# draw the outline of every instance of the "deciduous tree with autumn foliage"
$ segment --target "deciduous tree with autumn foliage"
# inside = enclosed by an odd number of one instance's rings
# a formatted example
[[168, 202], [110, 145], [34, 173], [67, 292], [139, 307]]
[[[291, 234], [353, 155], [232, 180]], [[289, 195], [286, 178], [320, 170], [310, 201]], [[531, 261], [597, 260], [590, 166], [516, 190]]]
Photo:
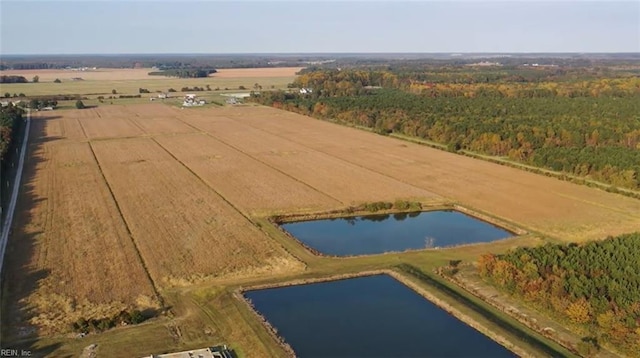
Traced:
[[562, 320], [570, 322], [585, 336], [594, 337], [601, 343], [608, 343], [620, 351], [633, 355], [640, 351], [640, 233], [635, 233], [581, 245], [573, 244], [550, 244], [534, 248], [518, 248], [503, 255], [486, 254], [480, 257], [477, 264], [480, 275], [490, 283], [511, 294], [520, 297], [540, 309]]

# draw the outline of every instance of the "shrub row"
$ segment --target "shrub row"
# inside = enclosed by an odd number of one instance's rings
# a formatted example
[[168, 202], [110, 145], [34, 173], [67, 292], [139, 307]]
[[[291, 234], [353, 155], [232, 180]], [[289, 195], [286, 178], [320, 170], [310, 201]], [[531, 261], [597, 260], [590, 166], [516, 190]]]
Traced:
[[119, 313], [111, 317], [106, 317], [99, 319], [89, 319], [81, 318], [71, 324], [73, 331], [81, 333], [98, 333], [113, 328], [118, 325], [137, 324], [142, 322], [148, 319], [138, 310], [134, 310], [130, 312], [124, 310]]
[[379, 202], [365, 203], [360, 207], [355, 209], [373, 212], [378, 212], [378, 211], [394, 209], [399, 210], [406, 210], [417, 211], [422, 209], [422, 205], [418, 202], [407, 201], [403, 200], [398, 200], [393, 203], [380, 201]]

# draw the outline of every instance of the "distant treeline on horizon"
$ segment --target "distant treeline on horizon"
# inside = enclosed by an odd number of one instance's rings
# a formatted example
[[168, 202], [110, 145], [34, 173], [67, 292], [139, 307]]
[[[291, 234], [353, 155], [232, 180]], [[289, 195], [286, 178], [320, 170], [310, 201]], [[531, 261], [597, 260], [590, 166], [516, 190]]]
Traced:
[[506, 66], [533, 63], [544, 65], [575, 66], [588, 66], [603, 63], [610, 65], [615, 64], [637, 64], [640, 59], [640, 53], [471, 53], [324, 53], [306, 54], [301, 54], [112, 54], [60, 55], [3, 55], [0, 59], [0, 70], [11, 70], [56, 69], [87, 67], [116, 68], [139, 68], [162, 67], [168, 64], [182, 63], [183, 68], [245, 68], [268, 67], [305, 67], [314, 65], [355, 66], [407, 63], [463, 65], [486, 61], [497, 62]]

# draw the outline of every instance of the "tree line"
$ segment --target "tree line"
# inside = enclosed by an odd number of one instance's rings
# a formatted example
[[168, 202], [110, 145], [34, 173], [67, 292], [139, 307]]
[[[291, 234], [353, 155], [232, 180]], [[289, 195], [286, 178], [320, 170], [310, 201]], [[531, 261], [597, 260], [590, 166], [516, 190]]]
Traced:
[[405, 91], [430, 97], [463, 97], [467, 98], [484, 97], [515, 98], [550, 97], [630, 97], [640, 95], [640, 77], [634, 72], [576, 68], [570, 69], [553, 68], [536, 70], [516, 68], [499, 70], [491, 69], [471, 69], [463, 67], [432, 69], [425, 71], [411, 70], [401, 70], [397, 71], [356, 69], [348, 70], [321, 70], [301, 73], [290, 86], [297, 88], [313, 88], [316, 97], [330, 97], [366, 94], [368, 87], [380, 87]]
[[29, 108], [39, 110], [46, 107], [50, 107], [54, 108], [58, 106], [58, 101], [54, 99], [47, 98], [44, 98], [40, 99], [31, 99], [29, 102]]
[[181, 68], [177, 69], [169, 69], [161, 71], [154, 71], [147, 74], [154, 75], [171, 77], [188, 78], [199, 78], [208, 77], [210, 74], [218, 72], [216, 69], [192, 68]]
[[3, 75], [1, 76], [0, 77], [0, 83], [28, 83], [27, 79], [23, 76], [9, 75]]
[[571, 322], [581, 333], [590, 337], [591, 342], [609, 343], [621, 351], [634, 356], [640, 349], [640, 275], [638, 275], [638, 263], [640, 263], [640, 233], [633, 233], [581, 245], [575, 244], [549, 244], [533, 248], [520, 247], [502, 255], [484, 254], [478, 261], [478, 269], [481, 277], [503, 290], [522, 299], [560, 319]]
[[13, 148], [17, 148], [19, 142], [15, 139], [20, 129], [23, 116], [23, 110], [10, 104], [8, 106], [0, 108], [0, 182], [2, 187], [0, 189], [0, 212], [3, 212], [2, 208], [8, 203], [10, 183], [11, 183], [10, 176], [13, 173], [11, 169], [18, 157], [12, 154], [16, 153]]
[[18, 123], [22, 118], [23, 110], [10, 104], [9, 105], [0, 109], [0, 160], [4, 160], [8, 149], [13, 138], [13, 132]]

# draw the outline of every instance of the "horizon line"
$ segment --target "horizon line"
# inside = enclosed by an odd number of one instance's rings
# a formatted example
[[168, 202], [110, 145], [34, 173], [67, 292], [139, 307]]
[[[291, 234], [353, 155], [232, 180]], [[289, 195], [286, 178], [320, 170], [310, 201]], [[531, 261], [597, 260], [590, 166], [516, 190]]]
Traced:
[[371, 52], [222, 52], [218, 53], [210, 52], [152, 52], [130, 53], [125, 52], [119, 53], [16, 53], [10, 53], [8, 54], [0, 53], [0, 58], [5, 57], [32, 56], [120, 56], [127, 55], [131, 56], [166, 55], [211, 55], [215, 56], [244, 55], [288, 55], [286, 56], [295, 55], [486, 55], [510, 55], [515, 54], [519, 55], [536, 54], [550, 54], [581, 55], [616, 54], [633, 54], [640, 55], [640, 51], [609, 51], [595, 52], [573, 51], [564, 52], [556, 51], [534, 51], [494, 52], [490, 51], [484, 52], [466, 52], [462, 51], [446, 52], [381, 52], [373, 51]]

